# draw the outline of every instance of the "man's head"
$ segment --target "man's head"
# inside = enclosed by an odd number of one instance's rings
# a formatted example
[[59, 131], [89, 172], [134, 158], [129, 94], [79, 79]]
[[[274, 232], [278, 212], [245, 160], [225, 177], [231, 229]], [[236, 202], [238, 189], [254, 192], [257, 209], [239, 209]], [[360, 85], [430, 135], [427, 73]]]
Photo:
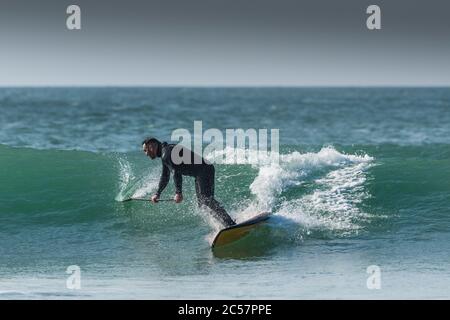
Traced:
[[158, 149], [160, 145], [160, 141], [155, 138], [146, 138], [142, 143], [142, 147], [145, 154], [152, 159], [154, 159], [157, 157], [158, 153]]

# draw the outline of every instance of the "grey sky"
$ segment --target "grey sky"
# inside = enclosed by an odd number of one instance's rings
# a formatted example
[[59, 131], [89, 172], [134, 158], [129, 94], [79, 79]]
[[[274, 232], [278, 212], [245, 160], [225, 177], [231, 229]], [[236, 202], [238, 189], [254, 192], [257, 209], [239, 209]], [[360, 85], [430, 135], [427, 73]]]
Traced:
[[[0, 86], [31, 85], [231, 85], [280, 85], [289, 86], [340, 85], [450, 85], [450, 1], [438, 0], [421, 1], [413, 0], [368, 1], [364, 0], [270, 0], [170, 0], [86, 1], [44, 0], [31, 2], [22, 0], [0, 0]], [[78, 4], [82, 11], [82, 31], [70, 31], [66, 29], [66, 7], [71, 4]], [[366, 8], [371, 4], [380, 5], [382, 12], [382, 31], [369, 31], [366, 27]]]

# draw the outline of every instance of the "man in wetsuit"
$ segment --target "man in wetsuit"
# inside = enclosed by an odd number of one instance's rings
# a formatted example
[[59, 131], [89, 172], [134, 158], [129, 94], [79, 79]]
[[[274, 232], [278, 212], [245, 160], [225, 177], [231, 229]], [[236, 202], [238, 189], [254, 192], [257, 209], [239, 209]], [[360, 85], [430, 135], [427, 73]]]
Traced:
[[[227, 227], [236, 224], [225, 210], [214, 197], [214, 188], [215, 170], [214, 166], [195, 153], [188, 149], [179, 145], [163, 143], [154, 138], [149, 138], [143, 141], [142, 145], [144, 153], [153, 160], [158, 157], [162, 159], [162, 172], [156, 194], [151, 197], [152, 203], [157, 203], [163, 190], [167, 186], [170, 176], [170, 172], [173, 172], [176, 193], [174, 199], [175, 203], [179, 203], [183, 200], [182, 191], [182, 175], [195, 177], [195, 185], [198, 207], [204, 205], [211, 209], [214, 216]], [[180, 161], [180, 159], [189, 159], [189, 161]]]

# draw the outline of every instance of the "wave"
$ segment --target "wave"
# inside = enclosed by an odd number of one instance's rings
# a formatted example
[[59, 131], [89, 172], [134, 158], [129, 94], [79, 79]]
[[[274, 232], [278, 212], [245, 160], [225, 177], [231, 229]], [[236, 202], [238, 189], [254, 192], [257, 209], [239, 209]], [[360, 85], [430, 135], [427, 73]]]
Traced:
[[[296, 151], [287, 154], [267, 153], [261, 153], [256, 150], [237, 150], [233, 148], [228, 148], [207, 157], [209, 160], [224, 159], [227, 164], [249, 164], [259, 171], [249, 187], [254, 199], [251, 203], [246, 203], [241, 214], [241, 219], [245, 219], [256, 212], [267, 211], [273, 211], [275, 215], [287, 217], [307, 227], [324, 228], [334, 230], [353, 230], [359, 228], [358, 224], [359, 218], [366, 218], [370, 215], [359, 210], [358, 205], [370, 196], [364, 189], [367, 172], [374, 162], [374, 158], [366, 154], [359, 155], [341, 153], [331, 146], [321, 148], [318, 152], [303, 153]], [[293, 190], [297, 190], [295, 199], [287, 199], [281, 195]], [[310, 193], [302, 194], [309, 185], [314, 185]]]
[[[370, 215], [361, 211], [357, 206], [371, 195], [363, 189], [367, 171], [372, 166], [374, 158], [366, 154], [361, 155], [341, 153], [331, 146], [327, 146], [316, 152], [303, 153], [296, 151], [285, 154], [278, 154], [268, 153], [262, 162], [261, 154], [254, 150], [239, 150], [228, 148], [219, 153], [210, 154], [205, 157], [213, 161], [220, 157], [225, 160], [221, 167], [228, 168], [245, 165], [242, 170], [257, 170], [257, 174], [247, 187], [253, 197], [234, 208], [232, 213], [238, 222], [245, 220], [259, 212], [266, 211], [273, 212], [275, 216], [280, 216], [288, 218], [292, 221], [308, 228], [320, 228], [332, 230], [356, 230], [360, 228], [358, 224], [360, 219], [367, 219]], [[124, 184], [116, 199], [121, 199], [125, 196], [139, 197], [153, 193], [156, 189], [159, 173], [159, 168], [145, 174], [141, 180], [136, 178], [131, 189]], [[134, 176], [129, 163], [121, 159], [121, 171], [120, 176], [123, 181], [129, 181], [130, 176]], [[208, 218], [208, 223], [215, 230], [221, 227]], [[240, 174], [230, 176], [234, 180], [247, 173], [241, 170]], [[313, 186], [310, 193], [303, 190], [308, 184]], [[286, 198], [286, 193], [294, 191], [294, 195]], [[246, 155], [232, 158], [237, 154]]]
[[[289, 237], [300, 238], [316, 232], [341, 236], [358, 233], [365, 230], [380, 230], [384, 228], [427, 225], [435, 231], [449, 218], [445, 214], [449, 191], [448, 182], [450, 164], [447, 157], [449, 150], [439, 146], [410, 148], [387, 145], [383, 146], [357, 146], [346, 149], [330, 146], [307, 152], [285, 146], [278, 155], [271, 155], [262, 162], [244, 163], [225, 163], [216, 165], [216, 197], [239, 223], [262, 211], [270, 211], [274, 214], [273, 227], [287, 233]], [[97, 220], [113, 222], [125, 218], [131, 218], [149, 233], [155, 228], [163, 229], [177, 224], [194, 226], [199, 224], [214, 231], [220, 228], [207, 212], [199, 210], [196, 205], [193, 179], [184, 178], [185, 201], [179, 205], [169, 203], [163, 206], [152, 206], [148, 204], [121, 204], [123, 198], [148, 196], [156, 191], [161, 170], [160, 161], [150, 161], [140, 153], [96, 153], [81, 151], [39, 150], [28, 148], [16, 148], [0, 145], [0, 181], [0, 217], [2, 221], [2, 230], [13, 230], [14, 226], [65, 225], [76, 223], [93, 223]], [[388, 220], [390, 224], [372, 223], [379, 218]], [[172, 181], [164, 195], [171, 196]], [[226, 148], [223, 155], [234, 151]]]

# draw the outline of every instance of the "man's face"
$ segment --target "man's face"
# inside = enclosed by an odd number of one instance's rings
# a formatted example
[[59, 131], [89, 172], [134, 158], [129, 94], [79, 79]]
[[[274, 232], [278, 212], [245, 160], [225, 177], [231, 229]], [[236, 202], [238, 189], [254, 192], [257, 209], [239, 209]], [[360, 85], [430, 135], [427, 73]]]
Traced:
[[143, 150], [146, 155], [152, 159], [155, 159], [157, 154], [157, 145], [153, 143], [148, 143], [150, 144], [143, 144]]

